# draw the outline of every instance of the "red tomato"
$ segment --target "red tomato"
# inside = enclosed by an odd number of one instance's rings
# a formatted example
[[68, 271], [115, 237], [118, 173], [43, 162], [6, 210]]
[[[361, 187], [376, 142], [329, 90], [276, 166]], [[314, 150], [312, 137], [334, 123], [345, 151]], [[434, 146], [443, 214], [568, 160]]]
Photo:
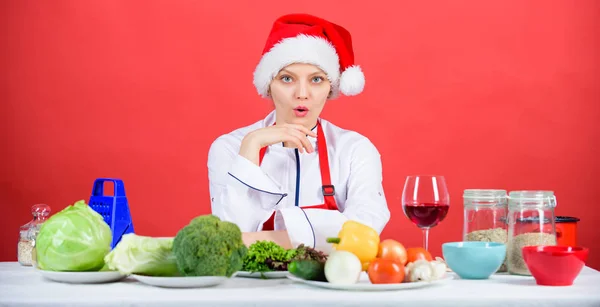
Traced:
[[423, 259], [428, 261], [432, 261], [432, 257], [431, 255], [428, 251], [421, 247], [412, 247], [414, 248], [409, 248], [407, 249], [407, 253], [408, 263], [416, 261], [420, 259]]
[[387, 239], [380, 242], [379, 247], [377, 258], [388, 259], [395, 261], [402, 265], [406, 265], [408, 257], [407, 256], [407, 251], [403, 245], [399, 242], [391, 239]]
[[405, 276], [405, 270], [403, 265], [389, 259], [377, 258], [370, 263], [367, 273], [372, 284], [379, 284], [402, 283]]

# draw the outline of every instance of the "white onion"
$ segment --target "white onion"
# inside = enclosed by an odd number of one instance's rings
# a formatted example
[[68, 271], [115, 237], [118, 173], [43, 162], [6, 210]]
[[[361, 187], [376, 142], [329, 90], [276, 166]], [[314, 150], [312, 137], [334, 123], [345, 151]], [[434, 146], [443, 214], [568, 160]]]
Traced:
[[358, 257], [353, 253], [346, 251], [333, 251], [328, 256], [324, 269], [327, 281], [334, 284], [354, 284], [358, 282], [362, 269], [362, 265]]

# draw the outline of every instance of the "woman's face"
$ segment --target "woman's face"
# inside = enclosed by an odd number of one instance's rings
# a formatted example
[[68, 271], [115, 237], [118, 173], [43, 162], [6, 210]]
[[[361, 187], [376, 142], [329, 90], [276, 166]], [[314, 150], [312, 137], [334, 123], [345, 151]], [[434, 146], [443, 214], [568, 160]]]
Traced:
[[315, 126], [318, 118], [330, 93], [331, 86], [326, 74], [316, 66], [311, 64], [302, 64], [298, 63], [287, 66], [281, 70], [271, 83], [270, 88], [270, 96], [274, 102], [277, 120], [278, 123], [299, 124], [311, 129]]

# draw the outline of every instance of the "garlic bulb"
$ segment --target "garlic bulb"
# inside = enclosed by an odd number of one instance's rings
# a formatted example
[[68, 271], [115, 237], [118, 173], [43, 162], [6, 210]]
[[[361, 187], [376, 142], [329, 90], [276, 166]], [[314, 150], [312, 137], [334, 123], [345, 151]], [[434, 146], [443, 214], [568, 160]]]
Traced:
[[436, 256], [436, 260], [430, 262], [433, 268], [433, 279], [436, 280], [445, 277], [447, 269], [447, 266], [445, 262], [442, 258]]
[[405, 268], [405, 282], [427, 281], [431, 281], [443, 278], [446, 274], [447, 266], [445, 262], [442, 258], [436, 257], [437, 260], [429, 261], [422, 259], [407, 264]]
[[407, 276], [409, 282], [423, 281], [432, 281], [434, 274], [434, 269], [431, 263], [426, 260], [421, 259], [414, 262], [409, 263], [407, 266], [408, 272]]

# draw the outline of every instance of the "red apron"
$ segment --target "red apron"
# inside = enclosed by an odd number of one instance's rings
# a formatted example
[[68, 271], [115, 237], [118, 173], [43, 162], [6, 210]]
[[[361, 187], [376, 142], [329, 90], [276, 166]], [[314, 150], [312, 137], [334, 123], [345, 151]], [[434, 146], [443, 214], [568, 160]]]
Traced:
[[[317, 144], [319, 159], [319, 164], [322, 182], [322, 191], [325, 203], [320, 205], [306, 206], [300, 208], [304, 209], [319, 209], [338, 210], [338, 208], [334, 197], [335, 193], [334, 187], [331, 183], [327, 149], [326, 139], [321, 126], [320, 121], [317, 122]], [[263, 230], [274, 230], [274, 218], [275, 214], [273, 213], [269, 219], [263, 224]], [[261, 164], [266, 152], [267, 147], [263, 147], [260, 151], [259, 160], [259, 164]]]

